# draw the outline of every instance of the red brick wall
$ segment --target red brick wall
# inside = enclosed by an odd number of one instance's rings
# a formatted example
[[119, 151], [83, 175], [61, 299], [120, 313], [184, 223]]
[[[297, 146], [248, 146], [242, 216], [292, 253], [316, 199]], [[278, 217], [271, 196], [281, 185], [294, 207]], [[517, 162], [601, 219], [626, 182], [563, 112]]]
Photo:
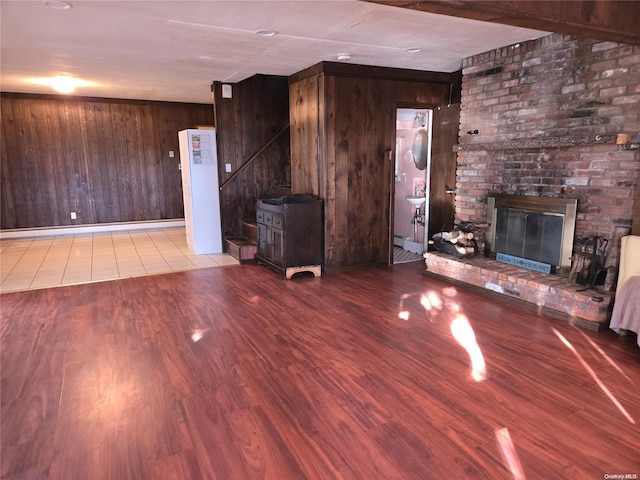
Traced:
[[[463, 63], [461, 118], [457, 173], [456, 218], [465, 221], [484, 221], [486, 217], [486, 197], [488, 193], [508, 193], [579, 199], [576, 237], [599, 235], [609, 238], [615, 226], [630, 227], [640, 167], [640, 47], [580, 39], [554, 34], [540, 39], [502, 48], [465, 59]], [[629, 133], [632, 143], [625, 146], [615, 145], [618, 133]]]

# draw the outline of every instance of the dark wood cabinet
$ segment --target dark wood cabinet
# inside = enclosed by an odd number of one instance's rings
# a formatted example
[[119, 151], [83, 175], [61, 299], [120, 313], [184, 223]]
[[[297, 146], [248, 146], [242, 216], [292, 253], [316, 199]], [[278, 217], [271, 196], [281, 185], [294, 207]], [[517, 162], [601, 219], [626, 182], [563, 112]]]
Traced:
[[322, 206], [322, 200], [313, 195], [303, 194], [295, 194], [269, 199], [262, 199], [257, 201], [256, 217], [257, 224], [258, 252], [255, 257], [258, 263], [265, 264], [280, 272], [287, 278], [298, 272], [309, 271], [319, 277], [322, 267], [322, 233], [323, 229]]

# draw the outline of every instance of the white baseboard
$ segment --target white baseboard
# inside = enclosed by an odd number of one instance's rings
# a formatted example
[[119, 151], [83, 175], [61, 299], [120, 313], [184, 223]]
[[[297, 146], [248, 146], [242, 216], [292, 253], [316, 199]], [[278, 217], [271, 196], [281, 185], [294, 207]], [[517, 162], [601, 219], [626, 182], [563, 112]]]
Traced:
[[99, 224], [68, 226], [43, 227], [5, 230], [0, 230], [0, 240], [8, 239], [40, 237], [64, 235], [76, 235], [83, 234], [141, 230], [150, 229], [170, 228], [185, 227], [185, 219], [173, 219], [171, 220], [145, 221], [139, 222], [123, 222], [104, 224]]

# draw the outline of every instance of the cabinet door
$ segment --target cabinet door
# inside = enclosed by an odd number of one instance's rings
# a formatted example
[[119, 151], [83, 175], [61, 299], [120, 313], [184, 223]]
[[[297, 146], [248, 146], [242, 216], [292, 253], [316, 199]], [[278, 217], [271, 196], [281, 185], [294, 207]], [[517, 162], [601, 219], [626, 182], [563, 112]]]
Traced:
[[271, 259], [274, 263], [282, 266], [284, 259], [284, 252], [283, 231], [280, 229], [270, 228], [271, 232], [271, 250], [270, 255]]
[[263, 256], [267, 257], [269, 256], [268, 249], [269, 241], [268, 236], [269, 232], [267, 232], [268, 228], [265, 224], [259, 223], [257, 225], [258, 249], [258, 253]]
[[266, 227], [266, 236], [267, 240], [266, 249], [266, 257], [275, 264], [282, 266], [284, 258], [284, 252], [282, 232], [279, 228]]

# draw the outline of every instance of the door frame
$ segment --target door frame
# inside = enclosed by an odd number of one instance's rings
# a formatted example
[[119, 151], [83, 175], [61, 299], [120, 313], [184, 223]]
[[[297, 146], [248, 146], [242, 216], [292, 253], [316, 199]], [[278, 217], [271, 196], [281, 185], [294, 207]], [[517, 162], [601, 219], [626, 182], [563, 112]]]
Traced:
[[[392, 145], [388, 150], [392, 166], [390, 170], [389, 183], [389, 225], [388, 240], [389, 244], [388, 261], [388, 265], [393, 265], [394, 243], [395, 209], [396, 182], [395, 177], [396, 153], [397, 123], [397, 109], [431, 110], [430, 141], [430, 145], [428, 154], [427, 171], [429, 174], [425, 173], [425, 183], [427, 195], [427, 201], [425, 204], [425, 217], [428, 217], [429, 201], [431, 186], [431, 164], [433, 153], [433, 133], [435, 121], [435, 112], [437, 105], [431, 103], [405, 102], [395, 102], [393, 112], [393, 124], [392, 137], [390, 134], [389, 144]], [[428, 229], [428, 222], [425, 226], [425, 245], [427, 241]]]

